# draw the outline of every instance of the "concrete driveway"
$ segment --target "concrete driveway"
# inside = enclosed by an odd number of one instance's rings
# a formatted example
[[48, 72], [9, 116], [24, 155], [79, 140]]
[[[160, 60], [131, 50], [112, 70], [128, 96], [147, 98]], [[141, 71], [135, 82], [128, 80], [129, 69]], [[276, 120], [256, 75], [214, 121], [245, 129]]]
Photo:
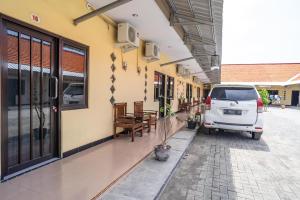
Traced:
[[290, 109], [270, 108], [268, 112], [264, 113], [265, 122], [264, 133], [260, 141], [256, 141], [251, 139], [250, 135], [243, 133], [214, 133], [210, 136], [199, 132], [191, 144], [187, 151], [187, 155], [181, 160], [173, 175], [159, 199], [166, 200], [171, 200], [224, 199], [266, 199], [273, 200], [300, 199], [300, 110]]

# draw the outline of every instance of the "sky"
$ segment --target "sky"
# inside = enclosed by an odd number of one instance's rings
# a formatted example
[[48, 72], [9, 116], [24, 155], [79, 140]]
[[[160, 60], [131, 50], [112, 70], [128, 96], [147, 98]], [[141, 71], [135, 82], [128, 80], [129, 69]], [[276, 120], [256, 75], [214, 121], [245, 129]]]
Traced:
[[300, 63], [300, 0], [224, 0], [223, 23], [223, 33], [222, 64], [233, 64], [256, 63]]

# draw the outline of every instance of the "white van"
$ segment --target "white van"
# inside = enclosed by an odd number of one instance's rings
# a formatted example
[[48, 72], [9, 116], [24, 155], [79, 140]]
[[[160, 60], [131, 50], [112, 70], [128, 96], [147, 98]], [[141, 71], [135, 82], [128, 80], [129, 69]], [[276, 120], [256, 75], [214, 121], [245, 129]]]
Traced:
[[253, 139], [259, 140], [263, 132], [263, 103], [258, 92], [254, 86], [248, 85], [226, 85], [220, 84], [214, 86], [211, 90], [205, 102], [206, 106], [206, 110], [204, 118], [204, 125], [207, 129], [210, 134], [211, 129], [225, 130], [246, 131], [251, 133]]
[[82, 83], [70, 83], [67, 88], [64, 90], [63, 95], [63, 101], [65, 105], [74, 104], [84, 104], [84, 84]]

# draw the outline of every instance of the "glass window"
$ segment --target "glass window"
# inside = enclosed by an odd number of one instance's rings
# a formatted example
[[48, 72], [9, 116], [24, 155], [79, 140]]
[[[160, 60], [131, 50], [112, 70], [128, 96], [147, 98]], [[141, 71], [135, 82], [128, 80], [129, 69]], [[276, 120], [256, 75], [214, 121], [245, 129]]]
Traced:
[[258, 96], [255, 89], [254, 88], [250, 88], [232, 87], [219, 87], [213, 89], [211, 94], [211, 98], [217, 100], [225, 100], [242, 101], [253, 100], [257, 100]]
[[200, 98], [201, 93], [200, 95], [201, 91], [200, 93], [200, 87], [197, 87], [197, 98]]
[[186, 87], [186, 97], [188, 100], [189, 96], [189, 90], [190, 92], [189, 88], [189, 84], [187, 82]]
[[167, 88], [167, 97], [170, 99], [174, 99], [174, 79], [173, 77], [169, 77], [168, 75]]
[[155, 72], [154, 77], [154, 101], [158, 101], [159, 99], [159, 73], [157, 72]]
[[87, 108], [87, 90], [88, 92], [87, 83], [87, 47], [79, 47], [75, 45], [71, 44], [64, 43], [62, 51], [62, 64], [63, 86], [63, 109], [72, 109]]
[[186, 97], [188, 102], [191, 102], [191, 99], [193, 95], [192, 94], [192, 85], [188, 83], [186, 85]]

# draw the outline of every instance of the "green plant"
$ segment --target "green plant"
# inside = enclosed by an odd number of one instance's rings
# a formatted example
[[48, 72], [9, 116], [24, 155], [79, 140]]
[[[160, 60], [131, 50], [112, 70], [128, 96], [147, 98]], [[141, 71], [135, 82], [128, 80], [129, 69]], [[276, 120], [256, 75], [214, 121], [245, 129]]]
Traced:
[[196, 121], [196, 118], [194, 114], [190, 114], [188, 117], [187, 121]]
[[261, 98], [264, 105], [265, 106], [266, 106], [270, 103], [269, 94], [267, 90], [265, 89], [261, 89], [257, 91], [259, 92]]
[[[174, 123], [172, 119], [170, 118], [175, 115], [175, 111], [174, 113], [172, 109], [172, 104], [165, 104], [166, 108], [166, 116], [163, 122], [163, 124], [162, 129], [164, 130], [159, 131], [163, 133], [162, 140], [162, 145], [166, 146], [166, 144], [167, 136], [172, 129], [173, 123]], [[160, 107], [160, 112], [164, 112], [164, 107]]]

